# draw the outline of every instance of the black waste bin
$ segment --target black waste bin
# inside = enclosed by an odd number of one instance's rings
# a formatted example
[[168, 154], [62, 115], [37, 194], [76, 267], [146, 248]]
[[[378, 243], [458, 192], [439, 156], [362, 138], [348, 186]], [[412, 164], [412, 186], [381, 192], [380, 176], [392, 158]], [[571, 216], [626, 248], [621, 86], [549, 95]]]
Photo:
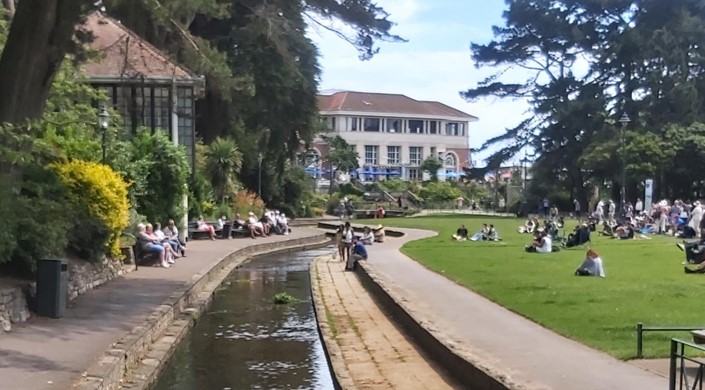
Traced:
[[229, 239], [230, 237], [231, 232], [232, 228], [232, 223], [228, 222], [223, 225], [221, 236], [222, 239]]
[[66, 307], [68, 290], [68, 261], [64, 259], [40, 259], [37, 264], [36, 283], [36, 311], [38, 315], [55, 318], [59, 318], [63, 317]]

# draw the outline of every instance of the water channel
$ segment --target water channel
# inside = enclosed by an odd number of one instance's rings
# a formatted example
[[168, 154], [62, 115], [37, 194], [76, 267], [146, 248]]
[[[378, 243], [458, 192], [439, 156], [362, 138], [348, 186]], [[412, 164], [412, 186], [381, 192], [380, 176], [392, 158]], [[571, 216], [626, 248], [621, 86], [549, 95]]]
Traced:
[[[233, 272], [216, 292], [212, 303], [173, 355], [155, 388], [159, 390], [173, 390], [280, 389], [335, 389], [319, 335], [310, 293], [309, 265], [314, 258], [332, 252], [330, 248], [295, 253], [276, 255], [257, 258]], [[299, 302], [286, 305], [275, 305], [272, 301], [273, 296], [280, 292], [285, 292], [298, 298]]]

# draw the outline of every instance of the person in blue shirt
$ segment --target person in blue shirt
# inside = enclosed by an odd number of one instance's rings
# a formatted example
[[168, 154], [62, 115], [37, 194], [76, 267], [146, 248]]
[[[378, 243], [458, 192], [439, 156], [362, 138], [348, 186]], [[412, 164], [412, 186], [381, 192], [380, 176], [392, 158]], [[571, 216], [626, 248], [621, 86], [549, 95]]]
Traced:
[[354, 270], [357, 261], [364, 260], [368, 260], [368, 254], [366, 249], [363, 243], [356, 237], [353, 240], [353, 244], [351, 256], [349, 258], [346, 265], [346, 270]]

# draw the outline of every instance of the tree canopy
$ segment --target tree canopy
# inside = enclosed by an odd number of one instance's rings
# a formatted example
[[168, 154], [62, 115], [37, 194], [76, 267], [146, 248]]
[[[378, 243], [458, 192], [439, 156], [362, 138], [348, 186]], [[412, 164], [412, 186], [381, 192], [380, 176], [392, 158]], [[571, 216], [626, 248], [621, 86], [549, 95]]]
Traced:
[[[508, 0], [503, 26], [493, 27], [494, 39], [488, 43], [472, 43], [471, 52], [477, 67], [497, 67], [497, 73], [461, 94], [468, 100], [489, 96], [508, 98], [528, 98], [534, 113], [503, 134], [487, 141], [483, 148], [500, 147], [487, 161], [492, 169], [515, 156], [524, 148], [533, 149], [538, 155], [533, 168], [536, 187], [545, 194], [564, 187], [571, 195], [586, 199], [594, 185], [610, 185], [614, 196], [621, 183], [621, 126], [616, 120], [625, 113], [632, 119], [624, 134], [626, 145], [627, 192], [634, 201], [644, 179], [655, 178], [660, 196], [693, 198], [705, 195], [702, 189], [691, 184], [705, 179], [705, 173], [693, 172], [682, 174], [683, 169], [704, 118], [705, 49], [700, 41], [705, 34], [705, 6], [698, 0], [644, 1], [616, 0], [605, 1], [579, 0]], [[522, 82], [507, 82], [506, 72], [510, 69], [522, 69], [527, 78]]]

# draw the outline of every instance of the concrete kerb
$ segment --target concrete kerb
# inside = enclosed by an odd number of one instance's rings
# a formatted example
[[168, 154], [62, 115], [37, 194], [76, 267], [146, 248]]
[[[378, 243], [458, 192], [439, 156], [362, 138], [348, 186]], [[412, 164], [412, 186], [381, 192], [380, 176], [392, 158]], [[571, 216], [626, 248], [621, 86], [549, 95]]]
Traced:
[[421, 349], [428, 356], [447, 371], [457, 382], [467, 388], [473, 388], [493, 390], [526, 390], [527, 388], [515, 382], [511, 378], [494, 367], [489, 367], [481, 359], [465, 350], [461, 350], [454, 342], [433, 328], [431, 320], [422, 318], [424, 315], [410, 308], [403, 298], [398, 297], [394, 291], [387, 286], [385, 281], [379, 278], [365, 262], [360, 262], [356, 273], [363, 285], [373, 297], [406, 333]]
[[335, 388], [344, 390], [355, 389], [355, 384], [350, 375], [348, 367], [343, 356], [342, 351], [330, 326], [326, 314], [326, 307], [324, 298], [320, 290], [319, 279], [317, 264], [332, 258], [329, 256], [322, 256], [313, 261], [310, 268], [311, 292], [314, 310], [317, 320], [319, 333], [323, 341], [323, 347], [333, 379]]
[[[324, 235], [250, 246], [236, 250], [206, 267], [152, 312], [142, 324], [138, 325], [117, 342], [83, 374], [83, 378], [75, 384], [74, 388], [84, 390], [103, 390], [123, 388], [133, 388], [146, 389], [151, 385], [180, 341], [184, 338], [203, 308], [209, 303], [213, 292], [230, 273], [235, 268], [250, 260], [251, 256], [290, 251], [325, 245], [330, 242]], [[158, 352], [149, 357], [150, 349], [158, 340], [163, 340], [164, 336], [172, 338], [166, 340], [170, 345], [159, 345]], [[132, 368], [137, 368], [133, 377], [123, 382], [124, 377]]]

